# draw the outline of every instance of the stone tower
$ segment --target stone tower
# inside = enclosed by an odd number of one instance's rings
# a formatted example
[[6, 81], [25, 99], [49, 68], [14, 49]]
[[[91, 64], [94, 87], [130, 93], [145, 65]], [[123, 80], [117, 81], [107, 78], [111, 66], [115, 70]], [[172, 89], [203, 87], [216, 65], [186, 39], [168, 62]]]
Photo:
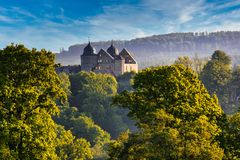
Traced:
[[81, 56], [81, 70], [86, 71], [92, 71], [94, 70], [96, 65], [97, 65], [97, 58], [96, 51], [94, 47], [93, 48], [91, 44], [90, 41], [86, 47], [85, 47], [82, 55]]

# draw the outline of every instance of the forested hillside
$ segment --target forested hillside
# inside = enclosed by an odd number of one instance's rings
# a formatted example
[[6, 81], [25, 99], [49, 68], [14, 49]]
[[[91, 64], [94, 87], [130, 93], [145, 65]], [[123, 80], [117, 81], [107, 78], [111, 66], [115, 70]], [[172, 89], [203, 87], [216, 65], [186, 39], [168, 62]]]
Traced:
[[[216, 32], [208, 33], [204, 32], [198, 33], [174, 33], [162, 35], [154, 35], [149, 37], [133, 39], [128, 41], [114, 41], [114, 45], [120, 50], [123, 48], [127, 48], [132, 53], [139, 64], [140, 68], [144, 68], [149, 66], [156, 65], [168, 64], [174, 61], [178, 56], [183, 55], [193, 56], [196, 52], [200, 57], [210, 56], [214, 50], [223, 50], [232, 56], [238, 55], [240, 52], [240, 44], [239, 46], [240, 38], [240, 31], [235, 31], [233, 32]], [[57, 54], [57, 62], [66, 65], [80, 64], [80, 57], [86, 44], [77, 44], [69, 47], [68, 50], [62, 50], [60, 54]], [[98, 52], [101, 47], [105, 49], [109, 47], [111, 42], [109, 41], [104, 41], [100, 42], [91, 42]], [[234, 58], [234, 63], [238, 62], [240, 58]]]
[[37, 159], [70, 160], [88, 160], [92, 159], [99, 160], [126, 160], [153, 159], [194, 160], [205, 159], [224, 160], [240, 159], [240, 143], [239, 139], [240, 129], [239, 97], [240, 67], [232, 67], [231, 57], [226, 53], [217, 49], [213, 52], [210, 59], [203, 59], [196, 57], [192, 59], [188, 57], [178, 57], [172, 65], [147, 68], [138, 73], [131, 72], [115, 77], [109, 74], [100, 74], [82, 71], [77, 73], [67, 74], [63, 72], [58, 74], [54, 71], [57, 66], [54, 62], [54, 54], [45, 50], [28, 49], [21, 45], [12, 44], [0, 51], [0, 159], [20, 160]]

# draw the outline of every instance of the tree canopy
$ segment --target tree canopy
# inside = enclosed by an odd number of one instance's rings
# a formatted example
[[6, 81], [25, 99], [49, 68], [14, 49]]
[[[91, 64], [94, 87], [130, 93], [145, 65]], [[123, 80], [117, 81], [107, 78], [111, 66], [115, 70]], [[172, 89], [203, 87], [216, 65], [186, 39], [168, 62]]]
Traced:
[[[124, 140], [123, 145], [119, 145], [111, 148], [109, 155], [114, 159], [222, 159], [223, 155], [223, 149], [220, 148], [219, 143], [214, 139], [222, 132], [217, 121], [222, 119], [223, 113], [219, 105], [216, 97], [211, 97], [195, 73], [189, 68], [187, 68], [182, 65], [173, 65], [146, 69], [139, 73], [134, 78], [133, 92], [126, 91], [115, 97], [114, 102], [118, 105], [129, 108], [130, 111], [129, 116], [135, 119], [138, 123], [139, 132], [130, 134], [128, 140]], [[118, 149], [119, 154], [114, 154], [112, 153]]]
[[218, 50], [213, 53], [213, 54], [210, 61], [209, 60], [203, 69], [203, 70], [200, 77], [203, 82], [208, 90], [211, 94], [221, 92], [223, 87], [231, 80], [231, 59], [225, 52]]
[[58, 76], [55, 71], [54, 56], [51, 52], [44, 50], [38, 51], [35, 49], [30, 50], [21, 45], [13, 45], [13, 44], [0, 51], [0, 135], [0, 159], [19, 159], [23, 160], [38, 159], [92, 159], [92, 154], [90, 150], [90, 144], [83, 138], [78, 139], [73, 136], [70, 131], [65, 131], [63, 127], [57, 126], [51, 116], [59, 113], [59, 109], [56, 103], [60, 104], [66, 100], [66, 95], [62, 87]]
[[[35, 49], [30, 50], [21, 45], [10, 45], [0, 51], [0, 116], [0, 129], [1, 149], [4, 148], [4, 156], [8, 159], [49, 159], [47, 158], [56, 159], [55, 148], [55, 143], [54, 141], [56, 137], [55, 129], [55, 125], [51, 117], [51, 115], [58, 112], [58, 108], [56, 104], [56, 100], [62, 100], [66, 98], [65, 94], [61, 88], [59, 78], [55, 72], [54, 63], [54, 55], [50, 52], [44, 50], [38, 51]], [[4, 157], [1, 154], [0, 157]]]
[[219, 106], [215, 97], [211, 98], [204, 86], [198, 78], [196, 74], [189, 68], [179, 65], [174, 65], [172, 66], [163, 66], [154, 68], [150, 68], [146, 69], [135, 76], [134, 79], [133, 92], [126, 91], [122, 93], [115, 98], [115, 103], [123, 107], [126, 107], [130, 109], [130, 116], [137, 119], [141, 122], [144, 122], [149, 119], [149, 114], [154, 113], [158, 109], [162, 109], [178, 118], [181, 118], [187, 120], [192, 120], [196, 119], [202, 115], [205, 115], [211, 119], [214, 120], [221, 118], [223, 112]]
[[232, 76], [232, 72], [231, 59], [225, 52], [218, 50], [216, 50], [212, 55], [211, 59], [207, 63], [204, 67], [200, 75], [200, 78], [211, 95], [216, 94], [218, 97], [221, 105], [223, 109], [226, 113], [230, 113], [232, 109], [230, 108], [231, 103], [229, 97], [230, 94], [228, 90], [230, 89], [229, 83], [231, 82]]
[[112, 97], [117, 94], [117, 83], [116, 79], [112, 75], [106, 74], [98, 74], [91, 72], [85, 72], [83, 71], [70, 76], [72, 96], [70, 100], [70, 105], [77, 107], [79, 112], [84, 114], [93, 119], [94, 122], [100, 126], [105, 130], [110, 133], [113, 138], [116, 138], [120, 133], [128, 128], [128, 126], [125, 122], [126, 116], [125, 112], [112, 105]]

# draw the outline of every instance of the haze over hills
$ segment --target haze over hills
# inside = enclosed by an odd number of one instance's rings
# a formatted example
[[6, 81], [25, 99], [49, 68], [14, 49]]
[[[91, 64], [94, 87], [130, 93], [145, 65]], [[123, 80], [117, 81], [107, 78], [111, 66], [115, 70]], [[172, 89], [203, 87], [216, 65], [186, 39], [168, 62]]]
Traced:
[[[161, 35], [155, 35], [148, 37], [134, 39], [127, 41], [113, 41], [114, 44], [120, 51], [123, 47], [130, 51], [138, 62], [140, 68], [144, 68], [150, 66], [167, 64], [171, 63], [179, 56], [187, 55], [188, 56], [194, 56], [195, 53], [200, 57], [210, 56], [214, 50], [222, 50], [233, 57], [233, 63], [237, 63], [239, 59], [240, 47], [240, 31], [223, 31], [219, 32], [213, 32], [209, 33], [205, 32], [195, 33], [190, 32], [188, 33], [173, 33]], [[67, 51], [63, 49], [57, 56], [57, 63], [61, 63], [63, 65], [71, 65], [80, 64], [80, 57], [86, 44], [77, 44], [69, 47]], [[92, 45], [96, 48], [97, 52], [102, 48], [107, 49], [110, 45], [111, 41], [102, 41], [100, 42], [92, 42]]]

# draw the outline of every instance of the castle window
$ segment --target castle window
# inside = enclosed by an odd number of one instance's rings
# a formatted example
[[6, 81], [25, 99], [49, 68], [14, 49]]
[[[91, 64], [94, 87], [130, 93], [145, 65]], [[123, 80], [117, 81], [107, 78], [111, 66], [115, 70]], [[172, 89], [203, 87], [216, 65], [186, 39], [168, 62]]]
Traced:
[[98, 62], [101, 63], [102, 61], [102, 59], [99, 59]]
[[132, 71], [132, 66], [130, 66], [130, 71]]
[[111, 66], [107, 66], [106, 69], [111, 69]]
[[128, 68], [126, 65], [126, 70], [127, 72]]

